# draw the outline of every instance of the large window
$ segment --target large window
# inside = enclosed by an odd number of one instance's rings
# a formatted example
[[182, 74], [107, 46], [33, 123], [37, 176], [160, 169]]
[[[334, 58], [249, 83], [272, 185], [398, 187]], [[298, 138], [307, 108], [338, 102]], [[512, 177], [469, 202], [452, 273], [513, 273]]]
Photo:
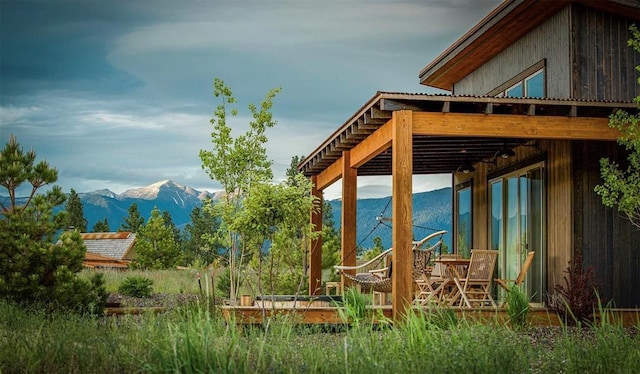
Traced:
[[505, 279], [516, 279], [528, 251], [535, 251], [534, 261], [526, 277], [524, 290], [533, 302], [542, 303], [544, 293], [543, 268], [545, 254], [544, 227], [545, 220], [544, 205], [544, 182], [543, 177], [544, 163], [539, 163], [495, 178], [490, 181], [490, 248], [499, 251], [498, 270], [498, 276]]
[[521, 97], [542, 98], [546, 97], [546, 84], [545, 61], [543, 60], [529, 68], [488, 93], [488, 96], [503, 97]]
[[457, 209], [456, 218], [456, 246], [459, 254], [462, 254], [464, 258], [469, 258], [472, 245], [472, 196], [471, 183], [464, 183], [464, 184], [456, 186], [456, 205]]

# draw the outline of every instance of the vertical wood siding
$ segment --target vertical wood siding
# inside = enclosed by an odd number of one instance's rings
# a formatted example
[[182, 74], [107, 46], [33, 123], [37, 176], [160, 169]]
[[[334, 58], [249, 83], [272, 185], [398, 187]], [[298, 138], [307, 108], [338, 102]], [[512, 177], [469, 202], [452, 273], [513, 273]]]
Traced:
[[454, 93], [458, 95], [484, 95], [543, 59], [546, 59], [547, 89], [547, 96], [555, 98], [565, 98], [570, 96], [570, 61], [569, 8], [567, 7], [496, 56], [471, 74], [455, 84]]
[[572, 74], [574, 81], [572, 97], [585, 100], [603, 100], [622, 101], [631, 100], [640, 94], [640, 90], [637, 83], [638, 73], [634, 67], [640, 64], [640, 55], [626, 44], [632, 35], [629, 30], [630, 25], [634, 23], [640, 23], [640, 20], [633, 20], [606, 13], [582, 6], [574, 5], [572, 9], [573, 26], [571, 31], [573, 40], [573, 69]]
[[610, 142], [579, 141], [574, 143], [574, 179], [580, 182], [575, 185], [576, 196], [580, 197], [577, 201], [574, 209], [584, 212], [575, 222], [575, 231], [582, 232], [582, 244], [575, 246], [575, 252], [583, 254], [584, 266], [593, 266], [596, 280], [600, 287], [604, 301], [614, 299], [616, 307], [640, 307], [640, 283], [638, 279], [640, 272], [640, 230], [636, 229], [618, 212], [614, 209], [607, 208], [602, 204], [601, 199], [594, 191], [595, 186], [602, 183], [599, 168], [600, 157], [608, 157], [623, 164], [626, 157], [625, 150]]

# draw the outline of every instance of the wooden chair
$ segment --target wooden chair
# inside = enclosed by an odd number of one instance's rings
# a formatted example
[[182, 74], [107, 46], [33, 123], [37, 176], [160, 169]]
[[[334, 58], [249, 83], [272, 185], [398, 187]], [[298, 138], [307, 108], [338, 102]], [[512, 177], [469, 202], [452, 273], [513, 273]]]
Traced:
[[454, 281], [458, 289], [459, 293], [458, 297], [461, 298], [461, 306], [473, 307], [475, 305], [482, 307], [489, 303], [496, 308], [496, 304], [492, 297], [490, 288], [493, 277], [493, 273], [497, 258], [498, 250], [483, 250], [475, 249], [471, 251], [471, 257], [466, 276], [461, 279], [455, 278]]
[[[418, 290], [414, 301], [416, 305], [424, 306], [432, 302], [439, 306], [443, 299], [445, 289], [448, 278], [445, 267], [442, 263], [436, 262], [430, 272], [425, 272], [422, 276], [415, 280]], [[457, 254], [442, 254], [437, 258], [461, 258], [461, 255]]]
[[535, 251], [528, 252], [522, 267], [516, 279], [514, 280], [509, 279], [495, 278], [494, 281], [505, 290], [509, 292], [511, 288], [508, 283], [511, 283], [516, 286], [520, 285], [524, 282], [527, 273], [532, 264], [535, 253]]

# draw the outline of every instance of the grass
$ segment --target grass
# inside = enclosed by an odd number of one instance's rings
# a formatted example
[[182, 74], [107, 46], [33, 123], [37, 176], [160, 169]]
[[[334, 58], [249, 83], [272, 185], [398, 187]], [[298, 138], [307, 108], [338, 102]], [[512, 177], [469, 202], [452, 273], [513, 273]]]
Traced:
[[[153, 281], [153, 292], [158, 293], [177, 294], [181, 293], [198, 294], [200, 290], [197, 278], [198, 270], [191, 269], [185, 270], [128, 270], [124, 271], [112, 270], [90, 270], [86, 269], [81, 272], [81, 276], [89, 278], [95, 272], [100, 272], [104, 274], [105, 280], [105, 285], [108, 292], [117, 292], [120, 285], [124, 282], [127, 277], [142, 277], [147, 278]], [[201, 278], [201, 284], [204, 292], [207, 285], [207, 279], [210, 282], [211, 271], [205, 272], [200, 270]]]
[[38, 372], [63, 373], [97, 372], [106, 373], [133, 372], [209, 372], [232, 373], [265, 372], [286, 373], [439, 372], [478, 372], [511, 373], [538, 372], [591, 373], [634, 372], [640, 365], [640, 337], [610, 322], [591, 327], [588, 339], [567, 330], [552, 344], [532, 344], [524, 330], [454, 319], [445, 314], [437, 315], [426, 313], [414, 315], [398, 326], [374, 329], [370, 324], [362, 323], [336, 333], [317, 327], [295, 325], [283, 317], [273, 319], [260, 326], [242, 327], [224, 321], [215, 311], [195, 305], [157, 315], [98, 317], [71, 315], [48, 315], [36, 309], [26, 309], [0, 301], [0, 373]]

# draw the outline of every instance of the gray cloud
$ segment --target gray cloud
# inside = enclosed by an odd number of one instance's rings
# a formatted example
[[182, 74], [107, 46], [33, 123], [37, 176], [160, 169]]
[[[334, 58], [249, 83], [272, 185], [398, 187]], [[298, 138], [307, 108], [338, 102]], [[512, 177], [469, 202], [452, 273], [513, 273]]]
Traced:
[[[118, 192], [168, 178], [197, 189], [215, 190], [220, 187], [200, 168], [199, 149], [211, 149], [209, 120], [218, 101], [212, 96], [212, 78], [220, 76], [232, 89], [239, 102], [240, 116], [232, 122], [236, 136], [247, 126], [249, 102], [259, 103], [270, 88], [283, 87], [272, 108], [278, 126], [269, 132], [268, 155], [273, 160], [275, 179], [282, 179], [292, 156], [308, 154], [378, 91], [439, 92], [418, 84], [417, 72], [500, 2], [500, 0], [412, 1], [185, 1], [156, 0], [126, 1], [33, 1], [1, 1], [0, 8], [0, 138], [5, 142], [12, 133], [25, 148], [32, 148], [60, 171], [58, 183], [66, 192], [73, 187], [78, 193], [106, 187]], [[449, 176], [435, 176], [424, 182], [414, 182], [415, 188], [434, 189], [450, 182]], [[363, 180], [360, 193], [366, 195], [387, 194], [388, 185], [374, 186]]]

